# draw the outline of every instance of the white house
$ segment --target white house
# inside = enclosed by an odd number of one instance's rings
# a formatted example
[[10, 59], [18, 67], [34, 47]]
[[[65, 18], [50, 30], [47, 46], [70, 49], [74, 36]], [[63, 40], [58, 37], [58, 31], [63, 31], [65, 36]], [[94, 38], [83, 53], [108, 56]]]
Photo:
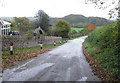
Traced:
[[8, 34], [10, 31], [10, 27], [11, 23], [4, 21], [0, 18], [0, 35], [8, 35]]

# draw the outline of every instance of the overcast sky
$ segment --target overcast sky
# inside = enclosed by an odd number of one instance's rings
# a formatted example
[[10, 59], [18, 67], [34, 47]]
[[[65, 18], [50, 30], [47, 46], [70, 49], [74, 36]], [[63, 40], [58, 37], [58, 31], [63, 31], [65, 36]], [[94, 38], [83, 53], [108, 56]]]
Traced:
[[107, 19], [109, 18], [108, 13], [110, 9], [111, 8], [109, 8], [105, 10], [101, 10], [97, 8], [96, 9], [94, 4], [85, 4], [84, 0], [0, 0], [0, 17], [24, 17], [22, 16], [28, 17], [32, 16], [33, 18], [37, 12], [37, 11], [41, 9], [42, 10], [48, 14], [49, 16], [54, 17], [63, 17], [70, 14], [79, 14], [83, 15], [87, 17], [89, 16], [100, 17], [107, 18]]

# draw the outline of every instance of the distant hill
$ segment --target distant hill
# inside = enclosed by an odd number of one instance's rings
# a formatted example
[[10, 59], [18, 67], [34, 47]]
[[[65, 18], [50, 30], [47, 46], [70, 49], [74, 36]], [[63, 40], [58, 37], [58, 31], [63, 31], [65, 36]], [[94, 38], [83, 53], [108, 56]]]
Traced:
[[[79, 27], [84, 27], [84, 25], [89, 24], [93, 24], [97, 26], [103, 26], [109, 22], [110, 21], [104, 18], [96, 17], [86, 17], [82, 15], [71, 14], [69, 15], [68, 15], [62, 18], [56, 18], [50, 17], [50, 24], [54, 25], [55, 24], [57, 19], [63, 19], [67, 21], [71, 24], [72, 27], [76, 27], [81, 28]], [[12, 21], [15, 19], [12, 17], [1, 17], [1, 18], [7, 20]], [[36, 19], [33, 17], [26, 17], [29, 18], [30, 22], [31, 21]]]
[[1, 18], [4, 20], [13, 21], [15, 19], [12, 17], [0, 17]]
[[[13, 21], [15, 19], [12, 17], [0, 17], [4, 20]], [[26, 17], [31, 21], [36, 19], [33, 17]]]
[[84, 25], [89, 24], [93, 24], [97, 26], [103, 26], [109, 22], [110, 21], [104, 18], [96, 17], [86, 17], [82, 15], [79, 15], [71, 14], [69, 15], [68, 15], [62, 18], [51, 18], [50, 21], [51, 24], [55, 24], [57, 19], [63, 19], [67, 21], [71, 24], [72, 27], [84, 27]]

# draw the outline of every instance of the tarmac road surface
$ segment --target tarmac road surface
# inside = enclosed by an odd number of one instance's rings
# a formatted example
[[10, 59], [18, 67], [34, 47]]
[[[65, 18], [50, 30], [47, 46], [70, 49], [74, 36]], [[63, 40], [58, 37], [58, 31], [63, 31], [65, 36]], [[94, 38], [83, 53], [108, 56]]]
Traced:
[[82, 44], [87, 36], [85, 36], [73, 40], [69, 40], [67, 43], [63, 45], [53, 49], [43, 54], [37, 55], [39, 56], [32, 59], [22, 62], [16, 62], [16, 66], [13, 67], [8, 69], [4, 70], [3, 75], [3, 81], [100, 81], [100, 80], [97, 76], [96, 77], [92, 71], [91, 67], [90, 67], [88, 62], [86, 60], [84, 54], [83, 56], [82, 48]]

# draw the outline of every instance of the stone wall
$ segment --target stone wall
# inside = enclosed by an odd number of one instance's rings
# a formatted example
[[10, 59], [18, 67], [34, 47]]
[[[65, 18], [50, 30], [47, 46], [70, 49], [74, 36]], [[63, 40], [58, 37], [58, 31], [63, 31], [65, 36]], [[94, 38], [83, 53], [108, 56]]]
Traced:
[[60, 37], [47, 36], [45, 36], [45, 44], [50, 44], [54, 43], [54, 41], [58, 42], [63, 39]]
[[[13, 48], [15, 49], [22, 48], [26, 48], [38, 46], [41, 41], [41, 40], [37, 39], [35, 40], [34, 38], [28, 39], [25, 37], [19, 36], [15, 36], [9, 37], [11, 36], [5, 36], [7, 37], [2, 37], [2, 50], [9, 50], [10, 48], [10, 42], [13, 42]], [[54, 41], [58, 42], [63, 39], [60, 37], [49, 36], [45, 36], [44, 40], [43, 41], [42, 39], [43, 44], [49, 44], [54, 43]]]

